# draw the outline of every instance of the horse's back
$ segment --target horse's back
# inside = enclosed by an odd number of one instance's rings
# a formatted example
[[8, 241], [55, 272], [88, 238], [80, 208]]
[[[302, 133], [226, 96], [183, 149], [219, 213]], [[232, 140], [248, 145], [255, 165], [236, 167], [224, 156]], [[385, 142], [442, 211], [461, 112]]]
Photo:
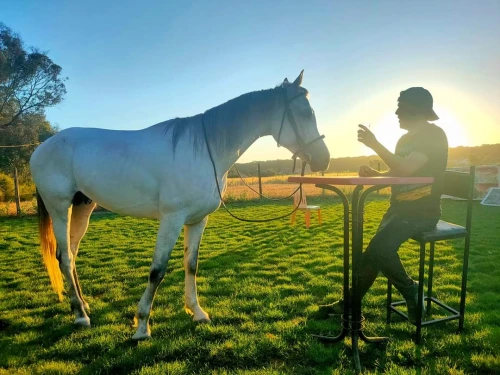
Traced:
[[204, 169], [209, 171], [207, 161], [194, 161], [194, 152], [185, 144], [173, 151], [170, 132], [165, 132], [165, 123], [161, 123], [139, 131], [123, 131], [87, 128], [68, 128], [58, 133], [38, 147], [31, 160], [32, 171], [35, 183], [42, 190], [47, 189], [54, 190], [54, 184], [58, 185], [59, 195], [64, 194], [72, 197], [78, 190], [101, 206], [116, 212], [135, 216], [158, 217], [160, 208], [166, 205], [168, 210], [177, 210], [195, 197], [206, 201], [204, 188], [200, 192], [199, 181]]
[[[30, 163], [33, 177], [38, 189], [42, 192], [49, 190], [50, 194], [69, 197], [79, 191], [102, 205], [115, 206], [123, 205], [122, 199], [135, 199], [131, 193], [134, 189], [134, 180], [138, 180], [147, 189], [143, 193], [154, 193], [155, 179], [146, 171], [147, 167], [139, 168], [138, 161], [141, 154], [153, 152], [155, 145], [147, 145], [140, 131], [122, 131], [88, 128], [68, 128], [56, 134], [37, 148], [33, 154]], [[114, 194], [117, 199], [111, 199]]]
[[59, 132], [44, 142], [36, 149], [31, 158], [30, 164], [35, 171], [39, 169], [48, 169], [53, 168], [57, 170], [68, 166], [69, 163], [72, 167], [78, 166], [79, 163], [96, 163], [101, 156], [101, 162], [106, 164], [106, 160], [118, 155], [125, 159], [128, 156], [133, 157], [136, 153], [153, 152], [157, 147], [154, 143], [155, 137], [148, 133], [160, 133], [159, 128], [151, 127], [138, 131], [128, 131], [92, 128], [68, 128]]
[[102, 129], [82, 128], [69, 128], [61, 131], [45, 141], [35, 150], [30, 159], [30, 167], [36, 184], [42, 176], [49, 174], [54, 175], [62, 174], [69, 178], [70, 173], [73, 168], [74, 161], [81, 157], [85, 153], [90, 154], [107, 139], [111, 139], [114, 131]]

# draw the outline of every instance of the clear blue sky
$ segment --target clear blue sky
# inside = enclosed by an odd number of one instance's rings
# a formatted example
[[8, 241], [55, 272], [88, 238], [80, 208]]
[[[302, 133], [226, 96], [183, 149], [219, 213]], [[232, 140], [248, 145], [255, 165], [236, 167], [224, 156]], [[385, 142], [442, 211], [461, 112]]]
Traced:
[[[246, 92], [274, 87], [286, 77], [293, 79], [305, 68], [304, 85], [311, 93], [311, 102], [316, 113], [320, 132], [325, 134], [332, 157], [360, 155], [369, 151], [356, 141], [356, 125], [361, 122], [371, 123], [376, 135], [391, 148], [400, 133], [393, 114], [399, 91], [412, 86], [424, 86], [433, 93], [437, 112], [453, 146], [500, 142], [500, 0], [454, 1], [192, 1], [0, 1], [0, 20], [21, 35], [27, 45], [46, 50], [69, 78], [66, 97], [63, 103], [47, 111], [48, 119], [61, 128], [76, 126], [121, 129], [140, 129], [170, 118], [194, 115]], [[289, 152], [276, 148], [274, 141], [270, 137], [259, 140], [239, 161], [289, 158]]]

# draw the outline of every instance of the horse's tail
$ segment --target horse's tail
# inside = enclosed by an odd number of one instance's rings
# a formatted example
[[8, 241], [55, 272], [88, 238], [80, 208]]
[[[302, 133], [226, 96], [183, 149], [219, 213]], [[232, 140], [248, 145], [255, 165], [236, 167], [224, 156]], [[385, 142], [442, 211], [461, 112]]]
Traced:
[[56, 257], [56, 240], [55, 240], [51, 218], [41, 197], [37, 191], [36, 193], [38, 210], [39, 228], [40, 241], [43, 260], [48, 272], [49, 277], [52, 287], [57, 294], [60, 301], [62, 301], [63, 281], [61, 272], [59, 266], [59, 262]]

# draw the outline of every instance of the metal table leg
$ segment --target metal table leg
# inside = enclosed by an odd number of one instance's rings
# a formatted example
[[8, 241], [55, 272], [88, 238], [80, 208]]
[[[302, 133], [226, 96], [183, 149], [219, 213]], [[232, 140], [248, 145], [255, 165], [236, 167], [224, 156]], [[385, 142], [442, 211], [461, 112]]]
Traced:
[[318, 338], [321, 342], [328, 343], [334, 343], [342, 341], [347, 335], [349, 331], [350, 320], [349, 313], [349, 266], [350, 262], [349, 247], [349, 201], [343, 192], [335, 186], [325, 185], [315, 185], [318, 187], [335, 192], [341, 199], [343, 204], [344, 215], [343, 238], [343, 245], [344, 249], [343, 253], [344, 261], [343, 267], [344, 267], [343, 291], [344, 301], [344, 313], [342, 317], [343, 321], [342, 326], [342, 330], [340, 334], [336, 336], [312, 335], [314, 337]]
[[361, 206], [361, 214], [360, 216], [359, 201], [359, 194], [363, 189], [363, 185], [359, 185], [354, 188], [352, 199], [352, 280], [352, 319], [351, 323], [352, 343], [352, 348], [356, 373], [361, 373], [361, 365], [359, 355], [358, 339], [362, 333], [361, 298], [359, 287], [359, 278], [362, 255], [362, 226], [361, 224], [363, 219]]
[[[352, 296], [349, 296], [349, 276], [350, 272], [349, 239], [349, 201], [343, 192], [334, 186], [319, 184], [315, 186], [328, 190], [334, 191], [342, 200], [344, 211], [344, 283], [343, 287], [344, 305], [344, 314], [342, 317], [342, 330], [340, 334], [334, 337], [319, 335], [312, 335], [321, 341], [327, 343], [334, 343], [342, 341], [350, 331], [352, 342], [352, 350], [355, 370], [358, 375], [361, 371], [361, 365], [359, 353], [359, 339], [369, 343], [376, 343], [389, 341], [387, 337], [368, 337], [363, 332], [363, 317], [361, 313], [361, 297], [359, 289], [359, 280], [363, 246], [363, 211], [365, 198], [371, 192], [379, 189], [383, 187], [377, 186], [372, 187], [363, 192], [363, 185], [357, 185], [353, 192], [352, 203], [352, 281], [353, 288], [352, 291]], [[352, 313], [349, 315], [349, 305], [352, 305]]]
[[[373, 186], [363, 191], [363, 186], [362, 185], [356, 187], [353, 193], [353, 213], [356, 212], [356, 221], [357, 225], [353, 224], [357, 228], [354, 235], [357, 236], [356, 244], [353, 248], [353, 285], [356, 278], [356, 293], [359, 304], [358, 306], [359, 310], [359, 316], [360, 324], [359, 337], [364, 341], [370, 343], [380, 343], [389, 341], [389, 337], [377, 337], [379, 336], [370, 337], [366, 336], [363, 331], [362, 321], [364, 320], [361, 314], [361, 297], [359, 289], [359, 279], [361, 271], [361, 267], [363, 247], [363, 234], [364, 212], [364, 205], [366, 198], [371, 192], [379, 190], [385, 187], [380, 185]], [[358, 195], [362, 192], [361, 196]], [[353, 295], [354, 293], [354, 287], [353, 289]]]

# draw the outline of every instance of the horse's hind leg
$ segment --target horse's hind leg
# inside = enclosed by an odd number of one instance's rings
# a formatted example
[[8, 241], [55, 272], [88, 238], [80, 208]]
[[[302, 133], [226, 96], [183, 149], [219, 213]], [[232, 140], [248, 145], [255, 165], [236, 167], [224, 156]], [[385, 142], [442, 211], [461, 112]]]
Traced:
[[152, 305], [156, 291], [166, 272], [167, 264], [174, 246], [184, 223], [184, 218], [177, 215], [164, 215], [161, 219], [152, 263], [150, 271], [148, 285], [140, 300], [135, 318], [137, 329], [133, 337], [134, 340], [143, 340], [151, 337], [149, 323], [149, 319]]
[[84, 309], [84, 304], [77, 291], [76, 283], [73, 272], [73, 255], [70, 249], [70, 232], [69, 227], [72, 210], [71, 201], [58, 200], [57, 207], [50, 206], [46, 200], [47, 208], [51, 216], [53, 225], [54, 235], [56, 239], [57, 245], [56, 255], [59, 262], [59, 267], [67, 282], [69, 287], [69, 293], [71, 306], [72, 310], [75, 314], [75, 325], [87, 327], [90, 326], [90, 321]]
[[76, 291], [82, 301], [85, 308], [89, 311], [89, 306], [83, 296], [80, 285], [76, 267], [76, 260], [80, 242], [87, 230], [89, 223], [90, 216], [96, 205], [95, 203], [87, 201], [74, 201], [72, 211], [70, 229], [70, 246], [72, 254], [72, 263], [73, 275], [76, 286]]
[[191, 225], [185, 225], [184, 240], [184, 258], [185, 280], [185, 303], [186, 311], [193, 314], [193, 320], [197, 322], [210, 322], [209, 315], [200, 307], [197, 294], [196, 277], [198, 266], [198, 257], [199, 249], [202, 237], [207, 221], [207, 216], [203, 220], [198, 223]]

